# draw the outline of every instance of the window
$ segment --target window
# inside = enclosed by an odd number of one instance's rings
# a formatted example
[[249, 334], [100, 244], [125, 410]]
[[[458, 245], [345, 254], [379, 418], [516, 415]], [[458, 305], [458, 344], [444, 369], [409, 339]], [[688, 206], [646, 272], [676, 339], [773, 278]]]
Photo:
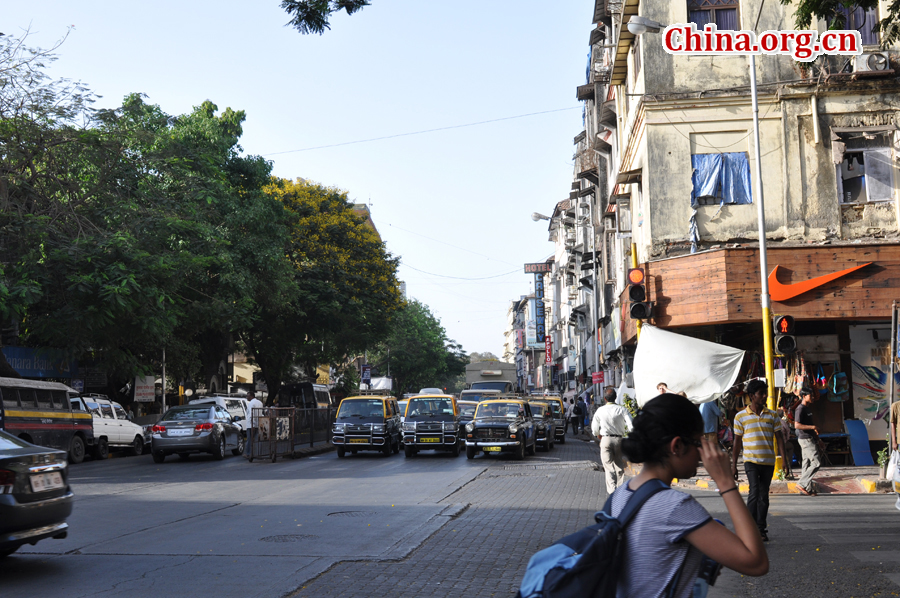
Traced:
[[19, 388], [19, 399], [22, 407], [27, 408], [34, 409], [36, 406], [35, 397], [35, 393], [33, 389]]
[[116, 415], [116, 419], [123, 420], [127, 420], [127, 415], [125, 411], [122, 406], [117, 403], [113, 403], [113, 407]]
[[877, 12], [876, 8], [865, 9], [857, 6], [853, 8], [839, 8], [840, 13], [844, 16], [844, 24], [843, 29], [850, 30], [859, 30], [861, 39], [863, 45], [879, 45], [879, 36], [878, 32], [873, 30], [878, 23]]
[[38, 408], [47, 410], [52, 408], [53, 410], [52, 395], [50, 390], [41, 389], [37, 389], [35, 392], [36, 395]]
[[636, 36], [632, 47], [633, 53], [633, 67], [634, 81], [637, 82], [637, 78], [641, 69], [642, 64], [641, 59], [641, 49], [640, 44], [641, 36]]
[[19, 408], [18, 397], [18, 393], [17, 389], [13, 388], [0, 388], [0, 394], [2, 394], [2, 398], [3, 406], [7, 408]]
[[101, 412], [103, 418], [110, 419], [115, 419], [111, 405], [107, 404], [100, 404]]
[[691, 154], [692, 182], [691, 205], [752, 204], [749, 161], [747, 152], [733, 152], [714, 154]]
[[891, 161], [891, 149], [887, 147], [875, 147], [864, 149], [847, 149], [844, 153], [842, 162], [838, 167], [839, 171], [837, 179], [838, 191], [842, 203], [860, 203], [882, 201], [890, 201], [893, 197], [893, 169]]
[[714, 23], [718, 30], [739, 30], [739, 16], [738, 12], [739, 0], [688, 0], [687, 4], [688, 10], [688, 20], [696, 25], [697, 30], [702, 30], [707, 23]]

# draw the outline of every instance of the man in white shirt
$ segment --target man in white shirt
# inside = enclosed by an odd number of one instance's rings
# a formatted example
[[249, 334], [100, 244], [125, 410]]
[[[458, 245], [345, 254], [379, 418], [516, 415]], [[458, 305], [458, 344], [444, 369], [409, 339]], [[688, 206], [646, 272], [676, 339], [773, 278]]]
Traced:
[[591, 427], [592, 432], [598, 439], [600, 444], [601, 462], [606, 473], [606, 484], [608, 495], [612, 494], [616, 488], [624, 483], [624, 461], [621, 445], [622, 439], [632, 426], [632, 420], [626, 409], [622, 406], [615, 404], [617, 394], [613, 388], [607, 388], [604, 394], [606, 404], [597, 410], [592, 420]]
[[248, 403], [248, 408], [250, 416], [249, 426], [247, 430], [247, 437], [245, 447], [245, 455], [253, 458], [252, 444], [256, 436], [258, 425], [258, 413], [255, 409], [263, 409], [264, 406], [262, 402], [255, 398], [255, 394], [253, 391], [249, 391], [247, 395]]

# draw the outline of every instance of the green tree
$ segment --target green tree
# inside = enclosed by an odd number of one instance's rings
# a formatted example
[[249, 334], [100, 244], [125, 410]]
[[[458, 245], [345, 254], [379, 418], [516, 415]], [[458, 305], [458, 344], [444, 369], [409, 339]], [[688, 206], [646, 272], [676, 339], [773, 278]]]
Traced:
[[330, 29], [329, 19], [333, 13], [344, 10], [349, 16], [369, 5], [370, 0], [282, 0], [281, 7], [292, 17], [289, 24], [304, 34], [315, 33], [321, 35], [326, 29]]
[[390, 335], [370, 353], [370, 359], [380, 372], [386, 373], [389, 369], [395, 393], [417, 392], [422, 387], [439, 385], [460, 368], [465, 371], [465, 356], [460, 346], [447, 339], [445, 331], [440, 322], [431, 312], [427, 306], [413, 299], [408, 301], [395, 315], [391, 323]]
[[[876, 8], [879, 4], [879, 0], [780, 0], [783, 5], [793, 4], [795, 8], [795, 28], [799, 30], [807, 30], [812, 28], [814, 19], [824, 19], [829, 30], [844, 29], [846, 25], [843, 10], [859, 7], [865, 9]], [[889, 0], [886, 13], [879, 22], [869, 24], [873, 29], [881, 32], [881, 42], [883, 47], [889, 46], [900, 40], [900, 0]]]

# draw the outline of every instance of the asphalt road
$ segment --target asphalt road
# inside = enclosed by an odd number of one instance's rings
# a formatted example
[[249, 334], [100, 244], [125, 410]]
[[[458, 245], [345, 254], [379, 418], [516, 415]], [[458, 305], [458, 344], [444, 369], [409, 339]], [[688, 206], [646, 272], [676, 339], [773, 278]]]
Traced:
[[[427, 453], [413, 459], [365, 453], [339, 460], [333, 452], [301, 459], [251, 463], [231, 455], [220, 463], [204, 456], [157, 465], [147, 456], [86, 463], [71, 468], [71, 482], [77, 498], [68, 539], [44, 541], [0, 561], [0, 598], [107, 596], [338, 597], [389, 596], [398, 598], [512, 596], [531, 554], [590, 522], [605, 500], [603, 473], [596, 470], [596, 446], [571, 439], [568, 443], [519, 461], [495, 457], [474, 459]], [[709, 596], [900, 596], [900, 512], [893, 508], [895, 496], [772, 496], [769, 551], [772, 571], [763, 578], [748, 578], [726, 571]], [[728, 522], [720, 496], [697, 490], [694, 494], [713, 515]]]

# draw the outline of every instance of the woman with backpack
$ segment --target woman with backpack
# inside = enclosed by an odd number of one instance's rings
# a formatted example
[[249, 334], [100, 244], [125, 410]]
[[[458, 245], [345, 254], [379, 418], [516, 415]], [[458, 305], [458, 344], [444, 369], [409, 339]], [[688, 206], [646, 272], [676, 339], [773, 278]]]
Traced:
[[744, 575], [761, 576], [769, 571], [768, 557], [756, 524], [750, 514], [733, 479], [728, 456], [720, 447], [703, 436], [704, 423], [697, 406], [684, 397], [673, 394], [663, 394], [649, 401], [633, 420], [633, 428], [622, 442], [622, 450], [630, 462], [644, 464], [641, 473], [615, 491], [611, 498], [611, 514], [618, 517], [633, 492], [653, 479], [670, 486], [673, 479], [686, 479], [696, 475], [698, 462], [702, 460], [708, 472], [716, 483], [734, 525], [734, 533], [715, 521], [691, 495], [669, 488], [658, 492], [647, 499], [625, 530], [625, 554], [617, 586], [616, 597], [665, 598], [687, 598], [705, 595], [709, 582], [698, 575], [710, 568], [703, 555], [714, 555], [715, 561]]

